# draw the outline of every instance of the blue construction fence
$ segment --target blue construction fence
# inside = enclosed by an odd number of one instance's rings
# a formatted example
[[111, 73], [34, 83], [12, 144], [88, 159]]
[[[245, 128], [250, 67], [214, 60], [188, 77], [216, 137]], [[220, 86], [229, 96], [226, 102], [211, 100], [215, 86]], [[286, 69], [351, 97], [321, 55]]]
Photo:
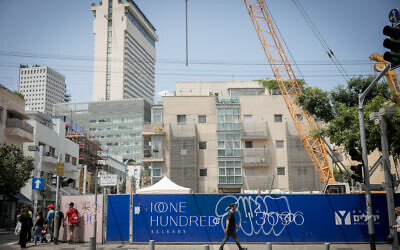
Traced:
[[[236, 203], [237, 207], [235, 214], [237, 223], [240, 227], [237, 234], [241, 242], [355, 242], [369, 242], [365, 196], [361, 194], [335, 195], [299, 194], [278, 195], [216, 194], [180, 194], [162, 195], [136, 194], [133, 197], [132, 214], [132, 222], [130, 223], [129, 207], [130, 199], [129, 195], [108, 195], [106, 241], [129, 241], [129, 228], [132, 224], [132, 242], [147, 242], [152, 239], [158, 242], [220, 242], [224, 236], [224, 229], [229, 208], [229, 204]], [[372, 199], [375, 236], [377, 242], [385, 242], [389, 231], [386, 198], [385, 194], [373, 194]], [[399, 204], [400, 196], [395, 196], [396, 204]]]

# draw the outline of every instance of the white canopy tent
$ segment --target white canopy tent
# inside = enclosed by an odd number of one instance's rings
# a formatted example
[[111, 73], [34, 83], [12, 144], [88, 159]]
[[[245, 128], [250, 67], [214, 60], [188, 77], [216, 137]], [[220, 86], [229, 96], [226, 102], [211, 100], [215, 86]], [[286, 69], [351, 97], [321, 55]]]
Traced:
[[168, 177], [164, 176], [161, 180], [153, 185], [148, 187], [142, 188], [136, 191], [136, 193], [141, 194], [183, 194], [191, 193], [191, 189], [189, 188], [183, 187], [178, 185], [170, 180]]

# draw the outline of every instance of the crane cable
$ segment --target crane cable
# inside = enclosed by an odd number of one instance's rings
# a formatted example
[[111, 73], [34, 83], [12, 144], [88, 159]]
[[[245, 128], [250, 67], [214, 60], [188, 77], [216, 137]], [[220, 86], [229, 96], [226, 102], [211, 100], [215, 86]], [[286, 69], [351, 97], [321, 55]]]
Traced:
[[335, 55], [333, 51], [324, 39], [322, 35], [318, 30], [307, 13], [298, 0], [292, 0], [307, 23], [325, 50], [329, 58], [330, 58], [337, 68], [342, 75], [345, 80], [347, 81], [350, 79], [348, 75]]

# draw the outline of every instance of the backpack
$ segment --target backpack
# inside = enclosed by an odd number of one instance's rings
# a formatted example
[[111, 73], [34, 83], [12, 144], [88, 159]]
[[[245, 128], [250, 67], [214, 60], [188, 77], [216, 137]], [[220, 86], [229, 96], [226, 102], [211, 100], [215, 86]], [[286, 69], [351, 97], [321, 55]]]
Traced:
[[70, 214], [71, 219], [71, 223], [74, 224], [79, 224], [79, 218], [78, 211], [75, 209], [70, 208], [72, 209], [70, 209], [71, 215]]

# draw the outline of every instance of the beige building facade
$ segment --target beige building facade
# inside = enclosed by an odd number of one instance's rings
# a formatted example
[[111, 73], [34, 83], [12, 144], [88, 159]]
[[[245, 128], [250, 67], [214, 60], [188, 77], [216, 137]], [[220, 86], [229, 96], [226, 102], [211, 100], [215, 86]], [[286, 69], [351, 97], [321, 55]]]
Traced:
[[180, 185], [191, 188], [194, 192], [203, 193], [230, 192], [242, 192], [249, 190], [256, 192], [274, 189], [286, 191], [320, 190], [321, 186], [319, 178], [300, 141], [283, 99], [281, 95], [271, 95], [256, 81], [243, 82], [198, 82], [176, 83], [176, 96], [164, 96], [161, 103], [152, 107], [152, 123], [144, 125], [142, 134], [144, 139], [144, 156], [142, 161], [149, 170], [153, 184], [163, 176], [167, 176], [173, 181]]
[[0, 143], [11, 144], [17, 145], [22, 148], [24, 142], [33, 142], [33, 127], [26, 122], [28, 118], [25, 114], [25, 102], [23, 98], [4, 87], [5, 86], [0, 85]]

